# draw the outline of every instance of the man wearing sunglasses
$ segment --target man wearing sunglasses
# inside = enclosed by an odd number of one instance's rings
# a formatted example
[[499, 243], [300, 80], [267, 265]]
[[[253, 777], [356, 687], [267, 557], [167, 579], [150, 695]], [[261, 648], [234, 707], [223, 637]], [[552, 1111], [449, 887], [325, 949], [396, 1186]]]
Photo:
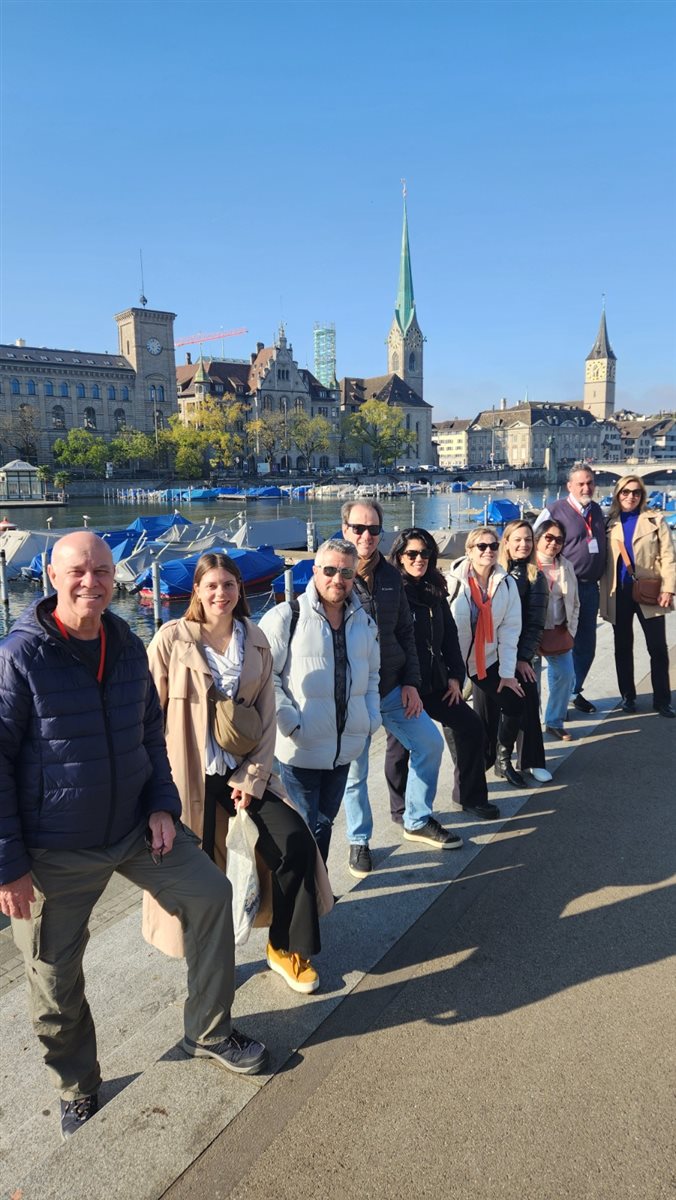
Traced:
[[599, 583], [605, 572], [607, 552], [607, 541], [604, 515], [601, 508], [593, 499], [595, 488], [595, 474], [587, 464], [578, 462], [571, 467], [567, 483], [568, 497], [554, 502], [540, 513], [534, 527], [535, 531], [547, 519], [554, 519], [562, 525], [566, 534], [562, 555], [572, 564], [578, 583], [580, 608], [578, 625], [573, 648], [573, 661], [575, 676], [573, 706], [583, 713], [593, 713], [597, 709], [582, 693], [586, 678], [595, 657], [597, 622], [599, 607]]
[[317, 550], [312, 579], [298, 601], [284, 603], [267, 612], [259, 622], [272, 650], [277, 722], [275, 752], [289, 797], [305, 818], [315, 836], [322, 856], [327, 860], [333, 822], [340, 807], [351, 762], [358, 757], [371, 734], [381, 724], [378, 689], [380, 659], [376, 624], [367, 614], [353, 589], [358, 557], [353, 544], [334, 537]]
[[[342, 510], [344, 537], [355, 546], [359, 557], [355, 587], [365, 608], [377, 623], [381, 656], [380, 679], [380, 708], [383, 724], [410, 753], [409, 773], [405, 796], [404, 824], [409, 836], [438, 849], [453, 848], [458, 840], [445, 831], [433, 817], [432, 812], [443, 748], [443, 740], [434, 723], [425, 712], [419, 692], [421, 677], [410, 610], [399, 571], [382, 557], [378, 549], [383, 521], [383, 512], [378, 504], [346, 502]], [[374, 829], [367, 785], [370, 737], [363, 751], [350, 768], [344, 801], [348, 838], [350, 845], [348, 865], [350, 871], [357, 879], [367, 876], [373, 868], [369, 844]]]

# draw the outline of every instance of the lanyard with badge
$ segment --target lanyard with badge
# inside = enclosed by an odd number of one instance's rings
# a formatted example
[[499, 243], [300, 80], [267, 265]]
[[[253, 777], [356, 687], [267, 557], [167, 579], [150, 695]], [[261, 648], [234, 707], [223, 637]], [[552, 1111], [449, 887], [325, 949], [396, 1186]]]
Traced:
[[[103, 678], [105, 664], [106, 646], [106, 639], [105, 628], [102, 622], [100, 629], [100, 654], [99, 665], [96, 677], [99, 685]], [[66, 640], [70, 640], [70, 634], [61, 620], [54, 611], [53, 618], [61, 634]]]
[[588, 518], [568, 497], [568, 502], [573, 509], [580, 515], [585, 525], [587, 532], [587, 546], [589, 554], [595, 554], [599, 553], [598, 539], [594, 536], [592, 526], [592, 517], [591, 506]]

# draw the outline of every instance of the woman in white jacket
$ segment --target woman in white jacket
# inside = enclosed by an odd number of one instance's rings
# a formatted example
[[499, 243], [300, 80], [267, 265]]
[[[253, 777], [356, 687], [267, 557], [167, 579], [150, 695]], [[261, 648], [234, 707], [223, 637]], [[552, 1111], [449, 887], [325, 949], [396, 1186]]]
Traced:
[[461, 651], [475, 691], [475, 706], [484, 720], [487, 734], [487, 766], [493, 765], [496, 775], [517, 786], [521, 783], [511, 764], [511, 757], [522, 720], [524, 703], [523, 689], [516, 675], [517, 648], [521, 629], [522, 616], [521, 603], [516, 583], [497, 562], [499, 543], [494, 528], [483, 526], [471, 531], [466, 540], [466, 557], [455, 562], [448, 577], [452, 612], [457, 627]]

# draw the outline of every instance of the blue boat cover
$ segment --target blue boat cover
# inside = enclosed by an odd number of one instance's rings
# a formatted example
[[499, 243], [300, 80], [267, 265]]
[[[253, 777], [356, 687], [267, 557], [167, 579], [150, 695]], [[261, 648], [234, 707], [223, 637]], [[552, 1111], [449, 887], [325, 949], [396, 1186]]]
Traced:
[[154, 516], [139, 517], [127, 526], [128, 531], [135, 531], [139, 534], [145, 530], [150, 536], [156, 537], [171, 527], [179, 525], [187, 526], [192, 523], [181, 515], [177, 513]]
[[480, 524], [486, 523], [496, 525], [502, 525], [512, 520], [520, 518], [521, 514], [519, 506], [511, 500], [505, 499], [493, 499], [486, 505], [486, 515], [482, 512], [472, 517], [473, 522]]
[[[224, 553], [238, 564], [245, 586], [250, 586], [256, 583], [269, 581], [284, 565], [284, 560], [273, 553], [247, 549], [235, 549], [223, 547], [212, 547], [208, 553]], [[195, 569], [201, 553], [196, 553], [183, 559], [162, 561], [160, 565], [160, 588], [162, 596], [189, 596], [192, 590]], [[152, 588], [152, 569], [148, 568], [135, 579], [135, 589]]]
[[[292, 569], [294, 595], [300, 595], [304, 593], [309, 582], [312, 577], [312, 570], [314, 563], [314, 559], [296, 561]], [[285, 572], [273, 579], [272, 588], [275, 596], [284, 596], [285, 590]]]

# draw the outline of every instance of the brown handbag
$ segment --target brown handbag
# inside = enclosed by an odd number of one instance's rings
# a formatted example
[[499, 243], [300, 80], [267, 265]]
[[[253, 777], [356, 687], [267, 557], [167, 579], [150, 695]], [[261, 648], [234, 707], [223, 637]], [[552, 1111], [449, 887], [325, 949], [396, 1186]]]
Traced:
[[564, 623], [549, 629], [544, 629], [541, 636], [538, 653], [546, 657], [550, 657], [566, 653], [573, 648], [574, 640], [568, 629], [567, 625]]
[[223, 697], [213, 686], [209, 693], [212, 709], [212, 728], [214, 737], [219, 746], [229, 753], [238, 757], [244, 757], [259, 744], [262, 734], [262, 723], [258, 711], [252, 706], [248, 706], [231, 698]]
[[632, 580], [632, 599], [638, 604], [656, 606], [662, 590], [661, 577], [637, 577], [624, 543], [622, 540], [618, 545], [625, 567]]

